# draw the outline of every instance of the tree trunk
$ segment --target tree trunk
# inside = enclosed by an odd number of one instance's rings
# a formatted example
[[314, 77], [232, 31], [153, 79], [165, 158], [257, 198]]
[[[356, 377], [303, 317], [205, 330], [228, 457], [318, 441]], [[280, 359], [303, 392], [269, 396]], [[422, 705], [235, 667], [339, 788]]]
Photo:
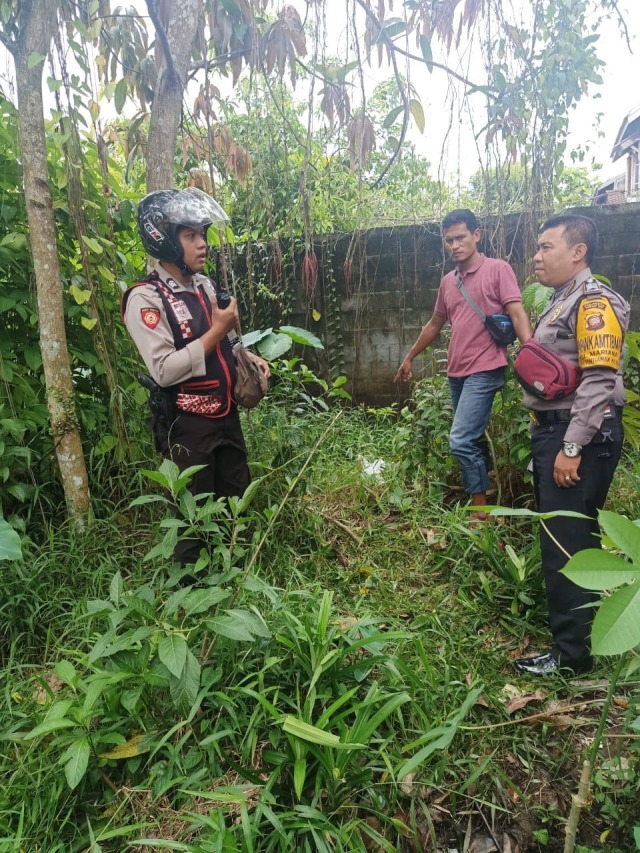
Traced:
[[[146, 154], [147, 172], [147, 188], [149, 192], [173, 187], [174, 181], [176, 144], [182, 113], [182, 104], [188, 67], [202, 9], [201, 0], [172, 0], [166, 30], [166, 39], [163, 51], [164, 61], [155, 97], [152, 105]], [[171, 57], [166, 56], [167, 46]]]
[[63, 292], [57, 252], [57, 235], [48, 175], [42, 88], [44, 60], [36, 60], [47, 55], [56, 23], [57, 0], [33, 0], [23, 5], [23, 25], [14, 50], [24, 189], [37, 294], [41, 351], [52, 433], [69, 515], [77, 523], [82, 524], [90, 512], [90, 500], [87, 473], [75, 411], [74, 391], [64, 323]]

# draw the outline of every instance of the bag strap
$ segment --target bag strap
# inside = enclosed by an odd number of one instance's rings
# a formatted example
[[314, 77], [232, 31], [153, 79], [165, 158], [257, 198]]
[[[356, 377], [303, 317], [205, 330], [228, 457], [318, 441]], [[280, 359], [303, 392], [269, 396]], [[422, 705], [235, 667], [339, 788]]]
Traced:
[[458, 269], [456, 267], [454, 274], [456, 284], [463, 297], [469, 306], [478, 316], [483, 322], [486, 322], [486, 315], [481, 310], [469, 294], [464, 285], [462, 278]]

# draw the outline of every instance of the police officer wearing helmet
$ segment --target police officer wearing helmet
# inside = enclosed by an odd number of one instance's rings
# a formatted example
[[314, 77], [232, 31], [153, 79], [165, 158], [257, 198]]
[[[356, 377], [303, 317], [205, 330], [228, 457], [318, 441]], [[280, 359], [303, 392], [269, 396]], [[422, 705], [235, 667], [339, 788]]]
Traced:
[[[229, 337], [238, 323], [238, 312], [235, 298], [223, 310], [218, 306], [215, 286], [211, 280], [202, 274], [208, 253], [207, 232], [210, 225], [222, 225], [228, 222], [227, 215], [214, 199], [197, 188], [162, 190], [146, 195], [138, 204], [138, 229], [145, 251], [157, 261], [150, 274], [127, 290], [122, 299], [123, 319], [152, 378], [170, 401], [172, 414], [165, 435], [156, 435], [156, 446], [183, 470], [193, 465], [205, 465], [203, 469], [193, 475], [190, 487], [193, 494], [212, 493], [218, 497], [242, 495], [250, 481], [246, 449], [233, 392], [236, 375], [236, 365]], [[184, 565], [197, 561], [200, 546], [196, 539], [179, 542], [173, 556]], [[261, 370], [268, 376], [269, 368], [265, 361], [253, 356]]]
[[597, 596], [573, 583], [560, 572], [570, 555], [585, 549], [599, 548], [597, 516], [605, 501], [620, 456], [623, 442], [622, 408], [626, 401], [622, 379], [622, 346], [629, 319], [630, 306], [618, 293], [592, 277], [590, 266], [597, 247], [598, 233], [593, 220], [575, 214], [563, 214], [549, 219], [543, 224], [534, 261], [537, 280], [555, 291], [534, 332], [534, 341], [540, 344], [543, 359], [550, 352], [575, 378], [563, 396], [547, 400], [529, 361], [526, 376], [519, 375], [520, 352], [516, 358], [515, 371], [525, 388], [523, 402], [531, 411], [532, 456], [538, 511], [572, 510], [585, 514], [589, 520], [562, 516], [545, 522], [548, 533], [541, 527], [541, 552], [553, 645], [547, 653], [514, 661], [514, 668], [522, 674], [541, 675], [566, 667], [576, 672], [587, 671], [592, 667], [589, 637], [593, 615], [591, 604]]

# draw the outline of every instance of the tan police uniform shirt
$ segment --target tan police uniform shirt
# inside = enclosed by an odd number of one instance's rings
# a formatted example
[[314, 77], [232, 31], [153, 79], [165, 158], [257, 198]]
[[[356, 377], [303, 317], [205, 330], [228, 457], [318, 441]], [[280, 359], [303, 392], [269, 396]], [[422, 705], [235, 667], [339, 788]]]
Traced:
[[610, 403], [621, 407], [626, 401], [622, 378], [622, 349], [624, 334], [628, 328], [630, 308], [629, 303], [607, 285], [592, 278], [590, 268], [584, 268], [574, 279], [555, 291], [549, 304], [541, 316], [534, 332], [534, 338], [583, 371], [580, 384], [575, 392], [557, 401], [545, 401], [524, 390], [523, 403], [528, 409], [540, 411], [571, 409], [571, 418], [564, 440], [584, 446], [589, 443], [601, 425], [606, 405]]
[[[192, 340], [182, 349], [176, 351], [173, 335], [165, 311], [161, 296], [151, 283], [134, 288], [128, 299], [124, 316], [124, 322], [145, 363], [151, 377], [162, 387], [168, 387], [186, 381], [194, 376], [202, 376], [206, 372], [204, 347], [199, 339]], [[207, 276], [193, 275], [191, 284], [183, 285], [173, 279], [158, 262], [153, 269], [165, 283], [178, 297], [181, 292], [192, 291], [197, 287], [203, 287], [215, 311], [216, 301], [215, 289]]]

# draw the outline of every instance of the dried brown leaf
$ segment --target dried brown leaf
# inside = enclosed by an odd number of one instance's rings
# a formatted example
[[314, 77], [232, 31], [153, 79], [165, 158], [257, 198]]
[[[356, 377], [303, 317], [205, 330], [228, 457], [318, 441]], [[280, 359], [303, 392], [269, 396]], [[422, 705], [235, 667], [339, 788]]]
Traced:
[[546, 695], [540, 691], [536, 691], [533, 693], [514, 698], [506, 705], [507, 712], [511, 715], [523, 708], [531, 702], [538, 701], [542, 701], [546, 699]]

